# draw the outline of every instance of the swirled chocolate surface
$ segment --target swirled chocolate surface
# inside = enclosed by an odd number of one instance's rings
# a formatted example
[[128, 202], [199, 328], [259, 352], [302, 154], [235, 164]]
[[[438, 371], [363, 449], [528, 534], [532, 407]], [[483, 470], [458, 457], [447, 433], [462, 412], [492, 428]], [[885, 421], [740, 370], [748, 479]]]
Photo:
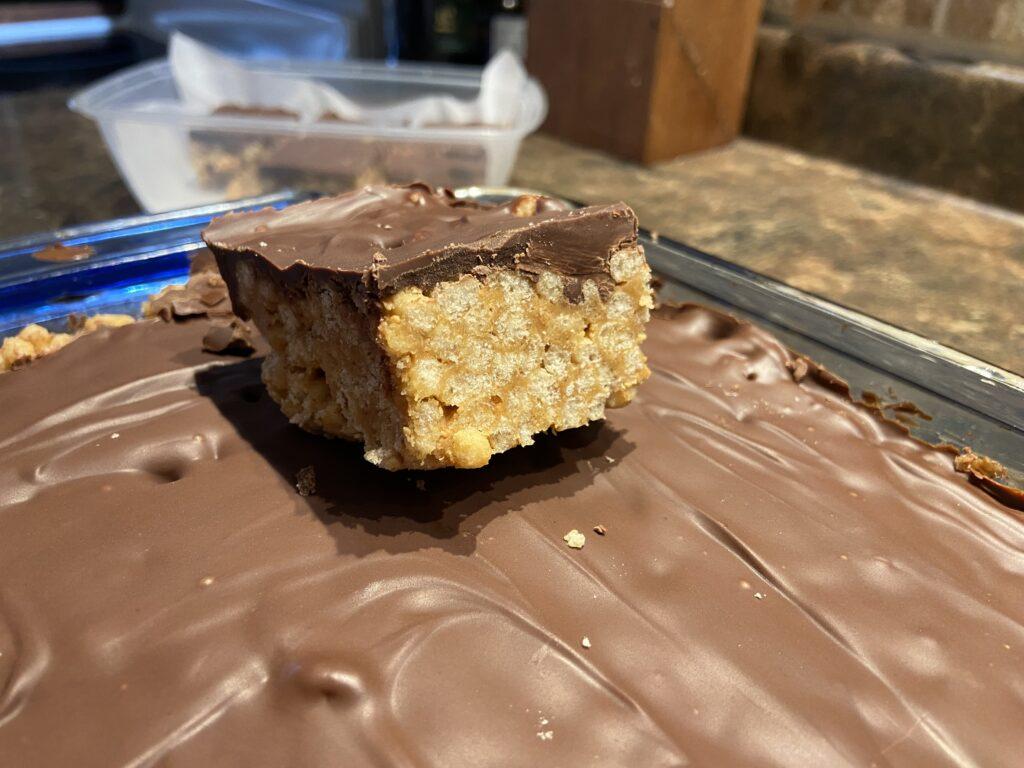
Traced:
[[[148, 322], [92, 334], [25, 369], [0, 376], [0, 764], [15, 766], [766, 766], [1011, 766], [1024, 754], [1024, 525], [1020, 516], [954, 474], [950, 455], [922, 446], [809, 375], [795, 383], [789, 353], [766, 332], [691, 306], [653, 319], [647, 349], [653, 374], [632, 404], [600, 423], [503, 454], [482, 470], [395, 474], [373, 469], [354, 446], [309, 435], [289, 425], [259, 384], [259, 360], [216, 357], [200, 351], [210, 321]], [[569, 549], [562, 538], [572, 528], [587, 534], [583, 549]]]

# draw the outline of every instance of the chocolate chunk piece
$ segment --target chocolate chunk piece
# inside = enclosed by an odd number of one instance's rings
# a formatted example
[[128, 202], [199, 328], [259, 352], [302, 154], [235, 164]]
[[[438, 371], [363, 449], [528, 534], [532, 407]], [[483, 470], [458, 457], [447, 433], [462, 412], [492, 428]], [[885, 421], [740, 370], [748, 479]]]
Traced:
[[387, 469], [484, 466], [493, 454], [531, 443], [538, 432], [577, 427], [604, 416], [605, 408], [624, 407], [649, 373], [640, 347], [651, 305], [650, 272], [637, 238], [635, 214], [623, 203], [571, 211], [552, 200], [527, 194], [499, 207], [458, 200], [446, 191], [415, 184], [401, 187], [373, 187], [284, 209], [229, 215], [213, 222], [204, 234], [230, 289], [232, 304], [241, 317], [253, 320], [272, 347], [262, 371], [269, 392], [293, 422], [308, 430], [364, 442], [366, 459]]
[[225, 281], [214, 271], [197, 271], [190, 275], [186, 284], [167, 286], [143, 305], [143, 314], [147, 317], [159, 317], [165, 321], [200, 316], [215, 317], [230, 317], [233, 313]]
[[37, 260], [52, 262], [69, 262], [85, 260], [89, 258], [95, 254], [95, 250], [89, 245], [80, 245], [68, 246], [61, 243], [55, 243], [33, 253], [32, 257]]

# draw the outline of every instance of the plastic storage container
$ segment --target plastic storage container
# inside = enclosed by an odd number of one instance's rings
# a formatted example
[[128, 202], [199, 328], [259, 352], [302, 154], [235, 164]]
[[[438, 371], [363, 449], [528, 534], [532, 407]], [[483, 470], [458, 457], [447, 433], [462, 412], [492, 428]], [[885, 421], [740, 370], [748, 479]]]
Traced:
[[[194, 114], [182, 105], [168, 64], [164, 61], [132, 67], [82, 91], [70, 100], [69, 108], [96, 120], [117, 166], [140, 204], [151, 212], [209, 204], [292, 188], [331, 192], [370, 183], [420, 181], [452, 187], [504, 185], [507, 181], [522, 139], [541, 125], [546, 113], [546, 99], [540, 86], [531, 79], [513, 125], [506, 127], [477, 126], [413, 128], [372, 126], [334, 121], [301, 123], [288, 116], [265, 114]], [[452, 66], [332, 62], [328, 63], [266, 63], [254, 68], [258, 71], [313, 78], [362, 103], [381, 106], [431, 94], [446, 94], [467, 100], [475, 98], [480, 88], [480, 69]]]

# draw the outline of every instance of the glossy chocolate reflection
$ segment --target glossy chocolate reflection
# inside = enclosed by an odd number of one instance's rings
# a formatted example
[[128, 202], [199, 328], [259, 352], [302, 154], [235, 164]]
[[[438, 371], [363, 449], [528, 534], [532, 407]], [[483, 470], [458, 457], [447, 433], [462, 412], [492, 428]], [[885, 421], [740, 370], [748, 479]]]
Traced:
[[[1015, 765], [1023, 749], [1024, 521], [954, 473], [950, 455], [924, 447], [810, 375], [794, 383], [790, 355], [767, 333], [694, 306], [663, 313], [651, 322], [647, 351], [654, 372], [631, 407], [613, 412], [605, 424], [556, 436], [497, 457], [485, 470], [392, 474], [367, 465], [356, 446], [314, 437], [289, 425], [262, 390], [258, 359], [221, 358], [200, 351], [210, 321], [152, 322], [97, 332], [0, 381], [6, 419], [0, 429], [0, 754], [9, 765], [339, 766]], [[316, 494], [299, 496], [295, 476], [312, 465]], [[573, 528], [588, 535], [583, 549], [568, 549], [562, 537]]]

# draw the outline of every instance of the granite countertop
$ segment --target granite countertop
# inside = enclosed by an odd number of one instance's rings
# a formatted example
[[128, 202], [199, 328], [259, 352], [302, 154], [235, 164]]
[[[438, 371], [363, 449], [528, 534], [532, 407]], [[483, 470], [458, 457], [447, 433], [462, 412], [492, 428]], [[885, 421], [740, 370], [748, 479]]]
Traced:
[[[742, 139], [724, 148], [646, 168], [629, 164], [540, 135], [525, 141], [511, 183], [585, 201], [624, 200], [632, 205], [647, 228], [957, 348], [1008, 369], [1024, 373], [1024, 316], [1019, 310], [1020, 286], [1024, 284], [1024, 217], [779, 147]], [[93, 123], [66, 110], [67, 90], [53, 89], [0, 97], [0, 233], [1, 238], [137, 213], [138, 207], [109, 158]]]
[[93, 121], [69, 111], [65, 104], [74, 91], [65, 87], [0, 95], [0, 239], [55, 229], [85, 222], [105, 220], [138, 213], [140, 209], [106, 152], [106, 147]]
[[632, 204], [645, 227], [782, 281], [928, 337], [1015, 372], [1024, 373], [1024, 315], [1020, 308], [1024, 271], [1024, 216], [772, 145], [741, 139], [725, 147], [646, 168], [625, 163], [542, 136], [533, 136], [524, 145], [511, 182], [583, 201], [622, 199]]

